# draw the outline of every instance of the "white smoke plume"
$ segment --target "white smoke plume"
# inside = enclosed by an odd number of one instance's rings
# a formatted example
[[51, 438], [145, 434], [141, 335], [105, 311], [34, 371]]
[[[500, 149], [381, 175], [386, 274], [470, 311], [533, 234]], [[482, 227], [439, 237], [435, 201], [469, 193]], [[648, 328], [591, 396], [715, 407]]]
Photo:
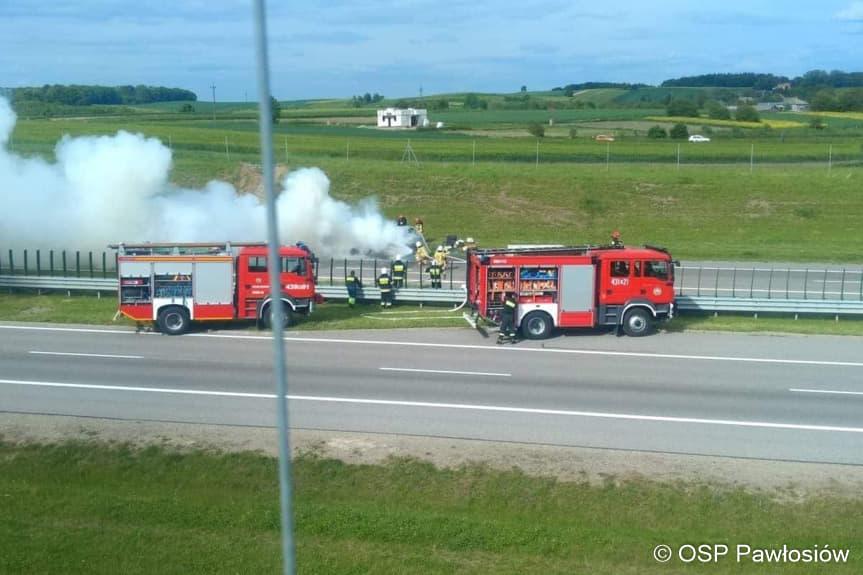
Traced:
[[[181, 189], [170, 185], [171, 151], [158, 140], [122, 131], [113, 136], [64, 138], [56, 145], [56, 163], [15, 155], [6, 149], [16, 118], [8, 103], [0, 97], [0, 249], [105, 250], [108, 243], [185, 242], [262, 241], [266, 239], [265, 207], [252, 195], [239, 195], [231, 184], [213, 180], [202, 190]], [[382, 216], [372, 198], [354, 207], [329, 196], [330, 181], [319, 168], [303, 168], [287, 174], [277, 204], [281, 243], [305, 242], [320, 256], [342, 257], [354, 254], [372, 254], [385, 258], [410, 252], [408, 231]]]

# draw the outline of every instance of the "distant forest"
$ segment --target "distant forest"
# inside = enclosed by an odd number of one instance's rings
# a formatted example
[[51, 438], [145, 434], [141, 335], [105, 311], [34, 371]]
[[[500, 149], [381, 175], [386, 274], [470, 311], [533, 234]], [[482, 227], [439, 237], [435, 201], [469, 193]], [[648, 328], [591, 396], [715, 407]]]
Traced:
[[183, 89], [141, 85], [133, 86], [129, 85], [113, 87], [82, 85], [46, 85], [41, 87], [32, 87], [16, 88], [12, 90], [12, 98], [15, 103], [36, 102], [74, 106], [103, 105], [124, 105], [171, 101], [197, 101], [196, 93]]
[[823, 89], [859, 88], [863, 86], [863, 72], [852, 72], [848, 73], [836, 70], [829, 72], [821, 70], [811, 70], [801, 76], [790, 79], [784, 76], [778, 76], [771, 74], [742, 73], [738, 74], [709, 74], [679, 78], [664, 81], [660, 86], [665, 87], [744, 87], [759, 90], [771, 90], [784, 83], [790, 84], [792, 90], [799, 91], [805, 94], [811, 94]]

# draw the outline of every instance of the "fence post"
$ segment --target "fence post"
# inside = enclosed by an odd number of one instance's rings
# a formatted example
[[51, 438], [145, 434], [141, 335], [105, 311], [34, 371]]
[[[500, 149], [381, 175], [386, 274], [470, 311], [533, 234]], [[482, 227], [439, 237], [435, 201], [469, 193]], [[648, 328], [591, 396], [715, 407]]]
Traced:
[[701, 295], [701, 278], [703, 267], [699, 266], [698, 270], [697, 281], [697, 296], [700, 297]]
[[66, 252], [64, 249], [62, 253], [62, 258], [63, 276], [67, 276], [67, 259]]
[[750, 291], [749, 298], [753, 298], [754, 282], [755, 274], [755, 270], [754, 265], [751, 271]]
[[37, 277], [42, 275], [41, 274], [41, 250], [37, 249], [36, 254], [36, 267]]
[[28, 266], [28, 252], [25, 248], [23, 251], [24, 271], [24, 275], [29, 275]]
[[826, 287], [828, 270], [825, 267], [824, 274], [822, 292], [822, 296], [821, 300], [826, 299]]
[[789, 294], [790, 274], [791, 270], [789, 265], [786, 276], [786, 299], [789, 299]]
[[807, 267], [805, 270], [804, 281], [804, 299], [808, 299], [808, 275], [809, 271]]
[[714, 296], [715, 298], [719, 297], [718, 292], [718, 288], [720, 273], [721, 269], [717, 267], [716, 272], [715, 282], [714, 289]]
[[88, 254], [90, 272], [90, 278], [94, 278], [94, 272], [93, 267], [94, 269], [93, 260], [93, 253], [91, 250]]
[[842, 276], [840, 292], [840, 300], [844, 300], [844, 291], [845, 281], [846, 271], [844, 267], [842, 271]]
[[772, 299], [772, 281], [775, 269], [771, 267], [770, 270], [769, 280], [768, 285], [768, 299]]
[[76, 250], [76, 276], [79, 277], [81, 276], [80, 261], [80, 251]]
[[736, 264], [733, 269], [732, 280], [732, 298], [736, 298]]
[[107, 279], [106, 258], [106, 252], [102, 251], [102, 263], [103, 279]]

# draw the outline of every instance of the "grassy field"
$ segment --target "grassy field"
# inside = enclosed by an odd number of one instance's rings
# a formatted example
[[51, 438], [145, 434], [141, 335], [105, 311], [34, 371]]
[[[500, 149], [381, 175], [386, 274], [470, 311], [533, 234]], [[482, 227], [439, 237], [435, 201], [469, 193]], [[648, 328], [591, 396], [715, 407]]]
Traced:
[[[715, 137], [708, 145], [658, 141], [618, 133], [620, 140], [606, 145], [585, 137], [555, 137], [539, 139], [528, 136], [470, 136], [472, 130], [486, 134], [506, 131], [546, 115], [549, 111], [449, 111], [471, 129], [456, 132], [431, 130], [392, 132], [346, 125], [282, 122], [274, 135], [276, 160], [292, 167], [319, 166], [330, 176], [332, 196], [351, 202], [374, 195], [386, 215], [422, 215], [434, 244], [448, 234], [477, 237], [483, 246], [511, 243], [579, 243], [604, 241], [612, 229], [619, 229], [628, 243], [652, 242], [667, 246], [677, 258], [860, 263], [859, 249], [848, 238], [863, 210], [859, 181], [863, 174], [863, 150], [857, 137], [831, 137], [829, 129], [813, 138], [766, 136], [763, 129], [751, 131], [759, 137]], [[199, 188], [213, 178], [236, 182], [243, 163], [260, 163], [256, 123], [247, 118], [232, 119], [231, 113], [250, 109], [248, 105], [221, 105], [218, 120], [189, 119], [177, 112], [169, 122], [157, 114], [170, 104], [149, 106], [152, 113], [104, 119], [19, 120], [9, 147], [20, 154], [52, 157], [54, 144], [64, 135], [107, 135], [122, 129], [156, 137], [174, 150], [173, 184]], [[649, 115], [649, 110], [554, 110], [575, 124], [591, 119], [634, 118]], [[343, 113], [337, 100], [290, 108], [298, 114]], [[401, 163], [409, 141], [420, 164]], [[600, 130], [595, 122], [588, 122], [590, 133]], [[842, 121], [863, 123], [848, 114]], [[567, 134], [558, 124], [553, 133]]]
[[[738, 573], [760, 568], [783, 573], [859, 572], [863, 539], [859, 527], [863, 500], [821, 496], [797, 503], [783, 503], [765, 496], [721, 486], [660, 484], [644, 480], [617, 481], [611, 476], [605, 485], [570, 483], [471, 466], [439, 471], [429, 464], [397, 459], [384, 466], [350, 465], [306, 455], [293, 463], [297, 572], [305, 574], [393, 573], [454, 574], [688, 573], [699, 568], [715, 573]], [[0, 441], [0, 538], [4, 543], [0, 573], [97, 573], [160, 574], [275, 573], [281, 569], [276, 460], [255, 454], [180, 453], [155, 447], [137, 451], [125, 447], [78, 444], [14, 446]], [[851, 549], [848, 565], [802, 563], [768, 567], [745, 560], [739, 566], [733, 556], [736, 543], [758, 548]], [[656, 562], [653, 547], [722, 542], [732, 548], [731, 555], [712, 565]]]
[[[467, 327], [460, 311], [450, 311], [449, 307], [418, 306], [411, 304], [398, 305], [390, 310], [382, 310], [374, 303], [362, 304], [353, 309], [341, 302], [327, 302], [317, 308], [314, 314], [304, 318], [291, 327], [293, 331], [356, 329], [382, 329], [420, 327]], [[100, 299], [92, 295], [78, 295], [70, 297], [62, 294], [5, 293], [0, 296], [0, 321], [64, 323], [76, 324], [134, 326], [133, 322], [124, 318], [112, 320], [118, 306], [113, 293]], [[851, 319], [836, 321], [831, 318], [798, 319], [724, 315], [720, 317], [689, 315], [662, 325], [661, 329], [671, 331], [693, 330], [755, 332], [775, 332], [832, 335], [863, 335], [863, 321]], [[203, 323], [198, 329], [256, 330], [252, 323], [227, 324], [223, 323]]]

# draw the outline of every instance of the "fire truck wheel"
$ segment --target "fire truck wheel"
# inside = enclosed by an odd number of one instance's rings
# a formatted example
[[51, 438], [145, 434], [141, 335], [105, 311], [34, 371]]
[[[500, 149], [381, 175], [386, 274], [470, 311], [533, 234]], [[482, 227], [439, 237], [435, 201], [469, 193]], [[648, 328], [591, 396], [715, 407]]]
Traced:
[[[263, 324], [266, 329], [272, 329], [273, 324], [272, 311], [272, 307], [268, 305], [264, 310], [263, 315]], [[283, 304], [283, 318], [282, 327], [285, 328], [289, 327], [291, 323], [291, 308], [287, 304]]]
[[624, 316], [623, 327], [624, 331], [628, 336], [637, 337], [648, 335], [653, 330], [653, 324], [650, 312], [644, 308], [637, 307], [629, 310]]
[[548, 338], [551, 333], [553, 325], [551, 318], [547, 313], [540, 311], [535, 311], [526, 315], [522, 321], [522, 330], [525, 337], [529, 339], [543, 339]]
[[180, 335], [184, 333], [188, 330], [190, 323], [189, 313], [183, 308], [174, 306], [165, 308], [160, 311], [157, 320], [158, 326], [163, 333], [170, 335]]

